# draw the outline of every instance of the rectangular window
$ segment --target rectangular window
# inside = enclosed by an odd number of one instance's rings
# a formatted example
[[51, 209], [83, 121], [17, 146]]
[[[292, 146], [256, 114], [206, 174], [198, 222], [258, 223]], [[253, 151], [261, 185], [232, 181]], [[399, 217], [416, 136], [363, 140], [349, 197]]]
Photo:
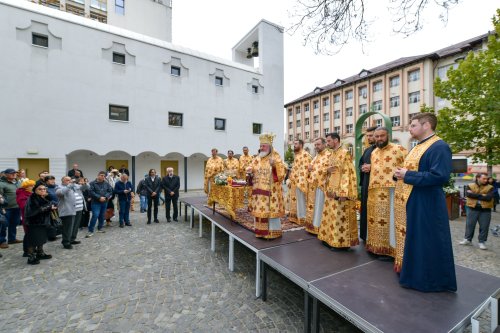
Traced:
[[48, 36], [43, 35], [34, 33], [32, 33], [32, 44], [35, 45], [43, 47], [48, 48]]
[[341, 134], [340, 130], [340, 126], [336, 126], [335, 128], [334, 126], [334, 132], [340, 135]]
[[359, 96], [365, 99], [367, 98], [367, 87], [365, 86], [359, 88]]
[[292, 115], [292, 109], [288, 109], [288, 116], [291, 117], [292, 117], [293, 113]]
[[297, 137], [297, 140], [300, 140], [301, 139], [301, 135], [299, 132], [296, 137]]
[[330, 132], [329, 128], [324, 128], [324, 135], [326, 138], [326, 135], [330, 133]]
[[353, 133], [353, 124], [347, 124], [346, 127], [346, 133]]
[[113, 53], [113, 63], [120, 64], [121, 64], [125, 65], [125, 55], [120, 53], [114, 52]]
[[214, 118], [214, 129], [217, 130], [221, 131], [225, 131], [226, 123], [226, 119], [220, 118]]
[[289, 122], [289, 129], [292, 129], [293, 127], [293, 122]]
[[[92, 0], [90, 6], [94, 8], [96, 8], [105, 12], [107, 11], [107, 4], [106, 0]], [[82, 1], [83, 3], [84, 5], [84, 1]], [[79, 2], [78, 0], [77, 2]]]
[[124, 10], [125, 4], [125, 0], [115, 0], [115, 13], [117, 14], [124, 15], [125, 13], [125, 8]]
[[346, 117], [354, 116], [353, 115], [353, 107], [350, 107], [346, 108]]
[[313, 103], [313, 107], [315, 110], [319, 108], [319, 102], [318, 101], [314, 101]]
[[176, 66], [171, 66], [171, 75], [176, 76], [180, 76], [181, 74], [181, 68]]
[[318, 138], [319, 136], [319, 130], [314, 130], [314, 138]]
[[182, 127], [183, 125], [183, 115], [184, 114], [180, 113], [169, 112], [168, 117], [169, 126], [173, 126]]
[[391, 97], [390, 100], [390, 106], [391, 108], [398, 107], [400, 104], [400, 97], [398, 96], [394, 96], [396, 97]]
[[367, 104], [363, 104], [359, 106], [359, 114], [363, 114], [367, 112]]
[[340, 119], [340, 110], [335, 110], [334, 113], [334, 119]]
[[323, 105], [324, 107], [328, 107], [330, 103], [329, 100], [328, 96], [327, 98], [324, 98], [323, 101]]
[[339, 103], [340, 101], [340, 94], [336, 94], [335, 96], [334, 94], [334, 103]]
[[289, 135], [289, 141], [293, 141], [293, 135]]
[[310, 123], [310, 122], [309, 118], [305, 118], [304, 121], [304, 125], [309, 125]]
[[390, 87], [394, 87], [399, 86], [400, 82], [400, 77], [398, 76], [393, 76], [395, 77], [391, 77], [389, 83], [390, 83]]
[[353, 98], [353, 92], [354, 91], [350, 90], [346, 92], [345, 94], [346, 98], [345, 96], [346, 100], [354, 99]]
[[415, 70], [408, 72], [408, 81], [410, 82], [414, 81], [418, 81], [420, 78], [420, 70], [418, 69], [416, 70]]
[[113, 105], [109, 105], [109, 119], [112, 120], [125, 121], [129, 121], [129, 107], [123, 106]]
[[373, 83], [373, 92], [377, 92], [382, 90], [382, 81], [378, 81]]
[[456, 62], [455, 64], [451, 64], [443, 66], [438, 68], [437, 73], [438, 77], [443, 80], [446, 80], [447, 78], [447, 73], [450, 68], [452, 68], [456, 69], [458, 66], [458, 64]]
[[377, 119], [376, 122], [376, 126], [379, 127], [383, 126], [383, 122], [382, 119]]
[[258, 92], [258, 86], [256, 85], [252, 85], [252, 93], [257, 94]]
[[299, 119], [300, 120], [296, 120], [296, 127], [300, 127], [301, 125], [301, 120]]
[[215, 85], [218, 86], [223, 86], [223, 78], [221, 77], [216, 76], [215, 79]]
[[309, 111], [309, 104], [305, 104], [304, 106], [304, 110], [305, 112]]
[[382, 100], [378, 100], [378, 101], [373, 102], [373, 111], [378, 111], [382, 110]]
[[300, 114], [301, 112], [300, 106], [297, 106], [296, 109], [296, 114]]
[[391, 119], [392, 125], [394, 127], [400, 126], [400, 117], [398, 116], [393, 117], [389, 118]]
[[420, 101], [420, 93], [418, 90], [417, 92], [413, 92], [408, 95], [409, 104], [415, 103], [419, 103]]
[[362, 125], [363, 130], [364, 129], [368, 128], [368, 121], [364, 121]]
[[253, 134], [261, 134], [262, 132], [262, 124], [258, 123], [253, 123], [252, 127], [253, 131]]
[[324, 113], [323, 116], [323, 121], [329, 121], [329, 113]]
[[305, 132], [305, 138], [307, 141], [310, 137], [310, 132]]
[[319, 115], [315, 115], [313, 118], [313, 122], [315, 123], [319, 123]]

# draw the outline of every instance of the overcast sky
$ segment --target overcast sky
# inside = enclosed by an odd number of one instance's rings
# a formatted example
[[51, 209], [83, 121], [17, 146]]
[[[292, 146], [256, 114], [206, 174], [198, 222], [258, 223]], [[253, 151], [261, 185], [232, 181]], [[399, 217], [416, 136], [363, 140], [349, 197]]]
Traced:
[[[358, 73], [363, 69], [369, 69], [402, 57], [428, 53], [493, 30], [491, 19], [499, 6], [496, 0], [462, 0], [459, 5], [450, 10], [448, 22], [446, 26], [438, 19], [439, 11], [433, 8], [425, 13], [425, 24], [423, 30], [407, 38], [392, 32], [392, 27], [387, 10], [384, 6], [389, 0], [367, 1], [376, 4], [379, 8], [369, 9], [368, 16], [376, 22], [370, 29], [372, 43], [366, 44], [363, 52], [360, 44], [353, 42], [344, 47], [341, 52], [333, 56], [325, 56], [315, 55], [311, 47], [302, 45], [302, 37], [298, 34], [294, 35], [284, 34], [284, 44], [285, 52], [284, 59], [285, 69], [284, 104], [312, 91], [316, 87], [332, 83], [338, 78], [344, 78]], [[295, 0], [255, 0], [249, 1], [229, 0], [206, 1], [202, 0], [173, 0], [173, 43], [223, 58], [231, 59], [231, 48], [251, 29], [263, 18], [287, 28], [290, 21], [288, 12], [292, 12]]]

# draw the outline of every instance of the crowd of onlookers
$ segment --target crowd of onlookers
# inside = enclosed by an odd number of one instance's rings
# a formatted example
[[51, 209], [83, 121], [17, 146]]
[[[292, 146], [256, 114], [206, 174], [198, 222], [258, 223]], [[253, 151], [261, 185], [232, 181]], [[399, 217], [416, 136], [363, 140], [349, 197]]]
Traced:
[[[77, 238], [79, 231], [87, 228], [86, 238], [92, 237], [94, 232], [105, 233], [104, 226], [112, 226], [112, 219], [117, 209], [119, 227], [132, 226], [130, 219], [129, 212], [134, 210], [134, 197], [136, 192], [140, 197], [140, 213], [147, 212], [148, 224], [151, 224], [151, 216], [153, 211], [154, 222], [158, 223], [158, 206], [161, 199], [167, 206], [166, 219], [171, 222], [170, 207], [173, 203], [173, 219], [177, 222], [177, 202], [180, 184], [179, 177], [173, 174], [173, 168], [167, 168], [168, 175], [161, 179], [153, 168], [139, 183], [135, 192], [129, 179], [129, 170], [123, 165], [119, 170], [110, 165], [107, 171], [99, 172], [95, 180], [89, 182], [75, 163], [72, 168], [56, 185], [56, 179], [46, 171], [40, 172], [36, 181], [26, 178], [25, 170], [6, 169], [0, 173], [0, 249], [5, 249], [12, 245], [22, 243], [24, 257], [28, 257], [27, 264], [38, 264], [41, 260], [53, 258], [50, 254], [45, 253], [43, 247], [46, 242], [58, 239], [59, 234], [64, 249], [73, 249], [73, 246], [81, 243]], [[21, 224], [25, 233], [23, 240], [17, 239], [17, 228]], [[164, 197], [160, 196], [164, 191]]]

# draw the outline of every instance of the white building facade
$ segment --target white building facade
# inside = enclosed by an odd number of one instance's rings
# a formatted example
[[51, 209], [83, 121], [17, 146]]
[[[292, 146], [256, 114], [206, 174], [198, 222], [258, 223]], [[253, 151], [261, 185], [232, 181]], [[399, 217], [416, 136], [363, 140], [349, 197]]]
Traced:
[[[132, 179], [136, 182], [152, 167], [164, 175], [166, 166], [173, 166], [181, 179], [181, 190], [202, 189], [204, 164], [214, 146], [224, 156], [229, 148], [240, 154], [242, 146], [249, 146], [251, 153], [257, 153], [258, 135], [263, 132], [275, 132], [278, 139], [284, 136], [282, 111], [283, 99], [283, 28], [262, 20], [233, 47], [233, 60], [226, 60], [174, 45], [169, 42], [26, 1], [0, 0], [0, 38], [3, 50], [0, 54], [0, 113], [1, 119], [0, 136], [4, 148], [0, 150], [0, 168], [26, 168], [31, 179], [46, 168], [59, 179], [74, 163], [78, 163], [86, 178], [93, 179], [97, 172], [111, 165], [118, 169], [124, 164], [131, 172]], [[246, 56], [253, 44], [257, 58]], [[281, 145], [275, 147], [282, 153]]]

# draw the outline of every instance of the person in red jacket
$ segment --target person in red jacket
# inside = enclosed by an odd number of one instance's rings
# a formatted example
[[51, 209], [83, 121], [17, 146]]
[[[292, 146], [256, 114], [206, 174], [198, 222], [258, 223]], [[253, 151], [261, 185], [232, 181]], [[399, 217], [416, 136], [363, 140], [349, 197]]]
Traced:
[[[21, 223], [23, 227], [24, 233], [26, 235], [27, 231], [27, 227], [25, 223], [24, 213], [25, 209], [26, 201], [27, 203], [29, 197], [32, 195], [32, 191], [35, 184], [35, 180], [26, 179], [21, 182], [21, 187], [16, 190], [16, 201], [19, 207], [21, 216]], [[27, 251], [26, 236], [23, 237], [23, 257], [28, 257]]]

